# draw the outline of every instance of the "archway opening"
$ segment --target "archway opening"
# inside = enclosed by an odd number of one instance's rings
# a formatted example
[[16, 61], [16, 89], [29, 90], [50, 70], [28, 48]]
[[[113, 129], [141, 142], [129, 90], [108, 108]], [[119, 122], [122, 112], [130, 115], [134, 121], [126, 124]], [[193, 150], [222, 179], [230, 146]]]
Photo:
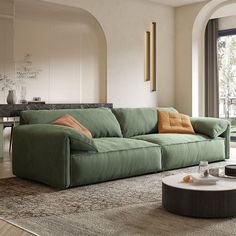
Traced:
[[[8, 35], [13, 38], [11, 47], [8, 51], [10, 55], [4, 55], [4, 58], [11, 58], [11, 62], [13, 66], [9, 67], [14, 73], [7, 71], [6, 74], [15, 75], [18, 103], [23, 95], [28, 102], [34, 97], [41, 97], [42, 100], [48, 103], [57, 103], [61, 102], [78, 103], [89, 103], [106, 102], [107, 98], [107, 48], [105, 35], [100, 25], [94, 16], [81, 8], [65, 6], [57, 4], [44, 2], [36, 0], [14, 0], [14, 13], [12, 19], [8, 21], [9, 27], [13, 27], [13, 33]], [[1, 102], [5, 103], [6, 95], [0, 97]], [[4, 51], [4, 42], [0, 47], [0, 51]]]
[[200, 11], [197, 16], [193, 25], [192, 36], [192, 116], [204, 116], [205, 105], [204, 88], [204, 79], [205, 81], [204, 74], [204, 36], [207, 23], [212, 17], [220, 17], [219, 13], [222, 13], [222, 9], [228, 6], [236, 4], [236, 0], [215, 0], [217, 1], [212, 1], [206, 4]]

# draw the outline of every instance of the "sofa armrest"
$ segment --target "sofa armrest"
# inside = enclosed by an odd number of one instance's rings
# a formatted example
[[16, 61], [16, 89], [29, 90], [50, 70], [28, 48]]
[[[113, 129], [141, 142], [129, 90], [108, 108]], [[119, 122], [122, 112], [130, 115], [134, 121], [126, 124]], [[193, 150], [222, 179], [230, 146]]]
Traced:
[[191, 117], [190, 119], [195, 132], [209, 136], [211, 138], [223, 137], [225, 140], [225, 157], [228, 158], [230, 157], [230, 123], [228, 120], [224, 119], [215, 118], [205, 117], [201, 117], [195, 118]]
[[[21, 125], [14, 128], [13, 135], [12, 160], [13, 172], [16, 176], [39, 181], [55, 187], [64, 188], [69, 187], [70, 183], [70, 151], [72, 144], [80, 150], [81, 147], [79, 142], [85, 137], [71, 128], [61, 126], [46, 124], [37, 124], [35, 125]], [[81, 148], [84, 152], [85, 145]]]

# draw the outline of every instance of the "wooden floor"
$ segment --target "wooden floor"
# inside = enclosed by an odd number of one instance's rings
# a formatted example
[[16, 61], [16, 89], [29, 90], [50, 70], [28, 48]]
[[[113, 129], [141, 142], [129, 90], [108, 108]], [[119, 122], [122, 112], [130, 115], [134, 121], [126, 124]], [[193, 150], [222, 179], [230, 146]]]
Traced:
[[27, 233], [29, 232], [23, 230], [18, 227], [12, 225], [2, 220], [0, 220], [0, 236], [31, 236], [34, 234]]
[[[10, 155], [8, 151], [9, 145], [8, 139], [8, 135], [7, 133], [6, 141], [4, 145], [4, 157], [2, 158], [0, 158], [0, 179], [5, 178], [13, 177], [11, 165], [11, 153]], [[4, 221], [0, 219], [0, 236], [30, 236], [34, 235], [30, 233], [26, 231], [25, 231], [18, 227]]]
[[7, 152], [5, 152], [3, 158], [0, 158], [0, 179], [3, 178], [8, 178], [13, 176], [12, 171], [11, 159], [11, 155]]
[[10, 130], [11, 129], [7, 128], [5, 129], [4, 130], [4, 143], [3, 147], [4, 151], [4, 155], [3, 158], [0, 158], [0, 179], [3, 178], [8, 178], [13, 176], [12, 172], [11, 157], [11, 153], [9, 153], [9, 146]]

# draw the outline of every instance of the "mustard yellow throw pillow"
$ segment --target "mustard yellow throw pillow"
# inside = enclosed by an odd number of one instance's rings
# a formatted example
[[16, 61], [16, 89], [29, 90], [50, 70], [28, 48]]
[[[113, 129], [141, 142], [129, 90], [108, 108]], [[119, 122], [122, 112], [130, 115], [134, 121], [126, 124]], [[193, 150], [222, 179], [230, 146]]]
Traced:
[[195, 132], [192, 126], [190, 119], [190, 117], [186, 115], [174, 112], [158, 111], [158, 127], [159, 133], [172, 133], [191, 134], [195, 134]]

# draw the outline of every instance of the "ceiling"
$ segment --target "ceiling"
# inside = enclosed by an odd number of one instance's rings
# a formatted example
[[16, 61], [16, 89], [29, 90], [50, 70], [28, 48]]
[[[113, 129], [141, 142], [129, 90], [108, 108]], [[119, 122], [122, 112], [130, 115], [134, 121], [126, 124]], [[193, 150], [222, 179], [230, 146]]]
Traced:
[[192, 4], [200, 2], [206, 1], [208, 0], [148, 0], [150, 1], [163, 4], [166, 5], [168, 5], [173, 7], [177, 7], [185, 5]]

